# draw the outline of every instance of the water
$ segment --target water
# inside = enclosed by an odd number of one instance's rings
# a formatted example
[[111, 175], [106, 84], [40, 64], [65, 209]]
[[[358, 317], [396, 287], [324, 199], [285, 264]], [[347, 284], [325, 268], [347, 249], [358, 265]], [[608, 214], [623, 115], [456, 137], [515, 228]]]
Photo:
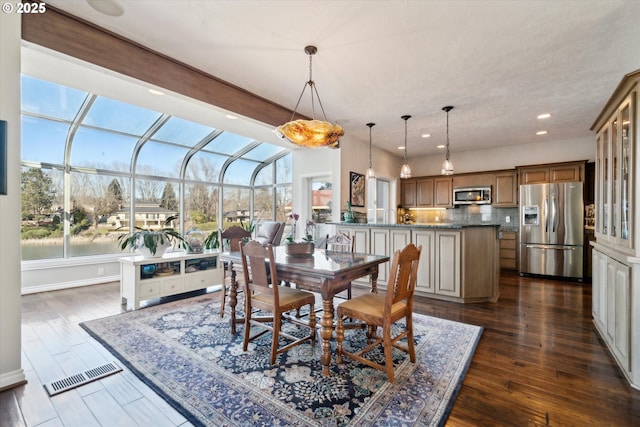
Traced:
[[[32, 260], [37, 260], [63, 258], [63, 243], [34, 244], [22, 242], [21, 251], [23, 261]], [[116, 242], [72, 242], [70, 249], [72, 257], [98, 255], [121, 253], [126, 253], [121, 250]]]

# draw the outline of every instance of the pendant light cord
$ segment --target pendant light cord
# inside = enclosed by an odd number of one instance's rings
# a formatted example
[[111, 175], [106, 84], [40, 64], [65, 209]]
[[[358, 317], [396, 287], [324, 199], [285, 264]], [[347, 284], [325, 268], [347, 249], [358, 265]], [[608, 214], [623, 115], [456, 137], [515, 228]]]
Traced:
[[450, 154], [449, 137], [449, 112], [447, 109], [446, 114], [447, 112], [446, 126], [447, 130], [446, 135], [447, 135], [446, 148], [446, 158], [447, 162], [450, 158]]

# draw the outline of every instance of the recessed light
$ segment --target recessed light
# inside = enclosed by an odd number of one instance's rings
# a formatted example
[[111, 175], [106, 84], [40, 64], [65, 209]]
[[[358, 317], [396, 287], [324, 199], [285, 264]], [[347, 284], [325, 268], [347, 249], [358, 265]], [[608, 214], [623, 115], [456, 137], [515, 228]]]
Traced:
[[427, 138], [431, 137], [431, 134], [427, 133], [424, 134], [420, 136], [423, 138]]
[[164, 95], [164, 93], [158, 90], [151, 88], [148, 89], [148, 90], [151, 94], [158, 95]]
[[404, 150], [405, 147], [403, 146], [398, 146], [397, 148], [400, 150]]
[[545, 130], [541, 131], [536, 132], [536, 135], [543, 135], [547, 134], [547, 131]]
[[87, 0], [87, 2], [91, 7], [99, 12], [104, 14], [108, 16], [118, 17], [124, 15], [124, 9], [120, 3], [116, 0]]
[[227, 118], [231, 120], [235, 120], [239, 117], [229, 114], [227, 114], [226, 117]]
[[546, 119], [551, 117], [551, 114], [549, 113], [543, 113], [545, 114], [541, 114], [536, 117], [539, 119]]
[[442, 145], [437, 145], [436, 149], [437, 148], [440, 149], [445, 148], [445, 145], [441, 144]]

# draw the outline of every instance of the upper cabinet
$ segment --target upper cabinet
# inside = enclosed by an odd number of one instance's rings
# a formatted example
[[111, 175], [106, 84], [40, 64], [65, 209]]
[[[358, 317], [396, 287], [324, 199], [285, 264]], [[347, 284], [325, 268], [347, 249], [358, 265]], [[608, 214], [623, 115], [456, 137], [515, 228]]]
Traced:
[[595, 187], [596, 209], [596, 225], [595, 234], [599, 243], [604, 243], [614, 248], [634, 255], [634, 209], [633, 197], [635, 193], [633, 173], [637, 168], [634, 152], [637, 146], [637, 124], [638, 116], [636, 103], [640, 76], [639, 71], [636, 76], [636, 81], [629, 90], [615, 105], [611, 105], [611, 99], [605, 108], [607, 115], [601, 114], [594, 126], [597, 132], [596, 139], [596, 170]]
[[406, 208], [441, 207], [452, 207], [452, 178], [448, 177], [431, 177], [429, 178], [414, 178], [401, 181], [401, 205]]
[[493, 206], [500, 207], [518, 207], [518, 175], [516, 171], [513, 171], [499, 172], [495, 174], [495, 187], [493, 193]]
[[527, 184], [551, 183], [584, 181], [585, 167], [586, 161], [573, 162], [550, 164], [546, 165], [526, 166], [518, 167], [519, 177], [519, 181], [520, 185]]

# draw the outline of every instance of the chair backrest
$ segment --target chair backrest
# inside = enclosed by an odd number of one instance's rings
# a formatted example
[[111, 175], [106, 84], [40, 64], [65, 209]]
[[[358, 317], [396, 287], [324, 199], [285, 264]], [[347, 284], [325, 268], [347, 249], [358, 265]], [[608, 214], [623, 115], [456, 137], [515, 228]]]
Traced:
[[223, 230], [219, 231], [220, 235], [220, 239], [221, 247], [223, 247], [224, 238], [229, 241], [229, 252], [236, 252], [240, 250], [240, 243], [244, 241], [245, 238], [251, 238], [251, 231], [246, 230], [239, 226], [233, 226]]
[[326, 245], [326, 250], [332, 252], [342, 252], [340, 253], [354, 252], [354, 247], [353, 240], [349, 236], [339, 233], [331, 237], [327, 236]]
[[[255, 240], [245, 243], [241, 243], [240, 248], [246, 288], [248, 293], [252, 291], [261, 293], [272, 294], [274, 297], [274, 305], [278, 298], [278, 289], [273, 248], [271, 244], [263, 245]], [[271, 286], [272, 282], [277, 285]], [[268, 261], [268, 265], [264, 264]]]
[[256, 240], [263, 244], [270, 244], [274, 246], [279, 246], [281, 241], [285, 226], [284, 222], [268, 221], [259, 224], [255, 240]]
[[412, 310], [413, 298], [417, 275], [419, 260], [422, 246], [417, 247], [412, 243], [404, 248], [395, 252], [389, 274], [389, 282], [387, 288], [385, 311], [390, 311], [392, 306], [396, 303], [403, 301], [406, 303], [408, 310]]

